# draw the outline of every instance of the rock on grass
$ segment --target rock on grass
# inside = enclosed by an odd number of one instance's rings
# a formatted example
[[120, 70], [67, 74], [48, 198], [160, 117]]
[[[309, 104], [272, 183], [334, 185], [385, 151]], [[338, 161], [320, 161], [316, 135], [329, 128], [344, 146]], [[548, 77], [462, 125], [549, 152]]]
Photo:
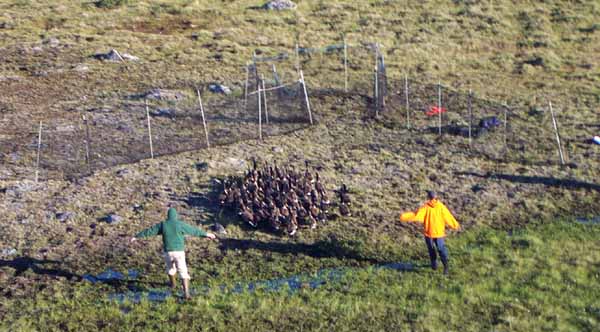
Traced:
[[272, 0], [264, 4], [262, 8], [266, 10], [289, 10], [296, 9], [297, 5], [293, 2], [289, 0]]

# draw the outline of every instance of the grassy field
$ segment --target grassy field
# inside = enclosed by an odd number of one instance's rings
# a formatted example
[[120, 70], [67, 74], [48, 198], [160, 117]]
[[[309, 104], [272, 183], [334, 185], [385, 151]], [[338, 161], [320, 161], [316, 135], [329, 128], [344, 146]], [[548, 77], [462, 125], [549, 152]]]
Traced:
[[[600, 266], [598, 225], [580, 225], [573, 218], [600, 216], [599, 149], [588, 140], [600, 130], [600, 6], [597, 2], [431, 1], [425, 3], [389, 1], [299, 1], [297, 10], [273, 13], [255, 9], [259, 2], [192, 0], [154, 1], [43, 2], [20, 0], [0, 2], [0, 196], [1, 225], [0, 230], [0, 330], [248, 330], [307, 330], [596, 331], [600, 324], [598, 272]], [[32, 184], [35, 132], [39, 120], [63, 126], [77, 122], [85, 113], [105, 121], [122, 121], [117, 116], [132, 116], [129, 97], [158, 87], [181, 92], [193, 102], [193, 86], [215, 81], [231, 86], [239, 95], [246, 63], [255, 51], [260, 57], [293, 51], [297, 41], [303, 48], [340, 44], [343, 33], [350, 44], [381, 43], [390, 77], [400, 80], [404, 74], [421, 82], [442, 84], [462, 91], [473, 90], [477, 96], [508, 102], [517, 112], [512, 125], [522, 150], [503, 153], [498, 137], [490, 136], [480, 144], [494, 147], [492, 155], [469, 151], [462, 140], [404, 128], [402, 113], [387, 114], [381, 121], [366, 119], [366, 98], [346, 95], [314, 95], [311, 101], [318, 124], [293, 133], [173, 155], [105, 169], [73, 182], [55, 178]], [[319, 170], [330, 192], [346, 182], [354, 199], [353, 217], [338, 218], [315, 230], [301, 229], [296, 237], [281, 236], [266, 230], [255, 231], [230, 214], [220, 216], [214, 204], [215, 179], [243, 172], [252, 158], [301, 168], [306, 160]], [[167, 287], [157, 239], [129, 246], [128, 237], [162, 219], [168, 204], [177, 207], [185, 221], [207, 228], [218, 220], [228, 229], [221, 241], [190, 240], [187, 248], [194, 288], [314, 273], [323, 268], [345, 267], [353, 270], [344, 280], [291, 294], [286, 291], [223, 295], [216, 290], [182, 305], [171, 299], [166, 303], [119, 304], [107, 301], [109, 293]], [[453, 268], [448, 279], [426, 268], [425, 249], [419, 227], [397, 223], [398, 212], [417, 207], [424, 199], [424, 190], [436, 188], [464, 228], [448, 238]], [[302, 60], [310, 88], [317, 90], [343, 81], [339, 56], [317, 55]], [[143, 274], [135, 284], [91, 285], [80, 277], [108, 270], [138, 269]], [[551, 99], [557, 111], [569, 166], [558, 166], [551, 121], [544, 108]], [[373, 59], [351, 53], [352, 82], [360, 82], [370, 70]], [[103, 62], [93, 57], [112, 48], [140, 57], [140, 62]], [[411, 272], [372, 270], [368, 266], [406, 261], [419, 267]], [[175, 122], [156, 119], [157, 132], [178, 128]], [[100, 220], [111, 212], [123, 217], [123, 222], [112, 226]], [[290, 60], [278, 68], [288, 78], [295, 74]], [[56, 217], [61, 211], [74, 214], [64, 222]], [[110, 110], [96, 115], [95, 109]]]
[[85, 284], [73, 288], [58, 284], [37, 293], [33, 299], [13, 301], [7, 309], [8, 314], [0, 327], [13, 331], [104, 330], [109, 331], [117, 328], [122, 331], [155, 330], [165, 331], [188, 330], [220, 330], [243, 331], [250, 328], [259, 330], [360, 331], [399, 330], [424, 331], [595, 331], [600, 323], [600, 307], [597, 302], [600, 260], [598, 239], [600, 228], [596, 225], [583, 225], [570, 221], [558, 221], [539, 226], [527, 227], [511, 233], [481, 229], [449, 241], [453, 270], [448, 277], [429, 269], [427, 260], [420, 259], [410, 260], [418, 267], [412, 272], [364, 269], [353, 272], [338, 282], [327, 284], [316, 290], [303, 290], [293, 293], [287, 291], [222, 294], [217, 287], [222, 281], [216, 278], [207, 280], [205, 285], [212, 286], [212, 291], [181, 305], [175, 298], [159, 304], [144, 301], [140, 304], [118, 303], [103, 299], [104, 294], [113, 290], [110, 286], [94, 287]]

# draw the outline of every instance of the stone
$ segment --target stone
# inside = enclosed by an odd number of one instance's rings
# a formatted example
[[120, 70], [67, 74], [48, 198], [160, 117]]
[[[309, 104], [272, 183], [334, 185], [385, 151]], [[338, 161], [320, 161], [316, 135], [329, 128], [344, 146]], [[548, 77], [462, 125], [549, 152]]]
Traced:
[[58, 221], [63, 222], [63, 223], [68, 221], [75, 217], [75, 214], [72, 212], [60, 212], [55, 214], [55, 216]]
[[204, 171], [208, 170], [209, 164], [206, 162], [199, 162], [195, 164], [195, 167], [197, 171]]
[[179, 92], [174, 90], [158, 89], [153, 89], [140, 96], [143, 98], [158, 100], [171, 101], [176, 101], [180, 100], [184, 98], [183, 94]]
[[123, 53], [122, 56], [123, 59], [126, 60], [135, 62], [140, 60], [139, 57], [135, 56], [132, 55], [127, 53]]
[[4, 248], [6, 249], [2, 249], [1, 254], [4, 256], [12, 256], [17, 254], [17, 250], [14, 248]]
[[208, 88], [210, 92], [217, 93], [228, 95], [231, 94], [231, 90], [229, 87], [219, 84], [215, 83], [211, 83]]
[[247, 167], [246, 161], [244, 160], [231, 157], [230, 157], [226, 159], [226, 162], [232, 167], [238, 170], [239, 171], [244, 171]]
[[170, 109], [158, 108], [160, 109], [149, 111], [150, 115], [156, 117], [162, 117], [173, 118], [175, 115], [175, 111], [174, 109]]
[[60, 42], [57, 38], [52, 37], [47, 39], [46, 38], [43, 42], [44, 44], [48, 44], [51, 47], [55, 47], [59, 46]]
[[223, 234], [223, 235], [227, 234], [225, 227], [219, 223], [215, 223], [212, 227], [212, 229], [215, 233], [219, 234]]
[[276, 146], [272, 148], [272, 152], [277, 153], [282, 153], [284, 152], [283, 148], [279, 147], [280, 146]]
[[296, 9], [297, 5], [293, 2], [289, 0], [272, 0], [264, 4], [262, 8], [266, 10], [289, 10]]
[[59, 125], [56, 127], [56, 131], [59, 132], [72, 132], [76, 130], [74, 125]]
[[120, 223], [123, 219], [122, 217], [115, 214], [110, 214], [104, 218], [103, 221], [107, 223], [112, 225]]
[[113, 49], [112, 49], [107, 53], [98, 53], [94, 55], [94, 58], [99, 59], [97, 60], [111, 61], [115, 62], [120, 61], [124, 61], [124, 59], [117, 50]]
[[129, 174], [132, 172], [128, 169], [121, 169], [116, 172], [116, 175], [120, 177], [124, 177], [124, 176]]
[[75, 66], [73, 70], [79, 72], [85, 72], [89, 71], [89, 67], [83, 64], [77, 64], [79, 65]]
[[30, 50], [34, 53], [39, 53], [43, 51], [43, 48], [39, 46], [36, 46], [34, 47]]

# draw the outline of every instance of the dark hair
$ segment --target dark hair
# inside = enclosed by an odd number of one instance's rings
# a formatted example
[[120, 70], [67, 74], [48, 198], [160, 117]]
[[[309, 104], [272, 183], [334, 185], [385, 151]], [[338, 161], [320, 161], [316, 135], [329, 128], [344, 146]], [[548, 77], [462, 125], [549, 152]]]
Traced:
[[432, 190], [428, 190], [427, 192], [427, 196], [430, 200], [435, 198], [437, 197], [436, 192]]

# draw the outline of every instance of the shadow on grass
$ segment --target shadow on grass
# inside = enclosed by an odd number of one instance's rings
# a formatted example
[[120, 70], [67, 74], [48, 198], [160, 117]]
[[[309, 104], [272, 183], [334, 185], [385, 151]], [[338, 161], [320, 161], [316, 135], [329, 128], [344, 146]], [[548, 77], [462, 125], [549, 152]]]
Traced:
[[306, 255], [315, 258], [327, 258], [350, 259], [363, 262], [367, 262], [371, 264], [377, 264], [386, 263], [374, 258], [367, 257], [359, 251], [351, 248], [357, 244], [353, 242], [346, 242], [335, 239], [324, 240], [318, 241], [312, 244], [302, 243], [279, 242], [275, 241], [267, 242], [249, 239], [220, 239], [220, 250], [241, 250], [245, 251], [251, 249], [280, 253], [280, 254], [299, 255], [297, 254]]
[[11, 260], [0, 260], [0, 268], [5, 267], [10, 267], [16, 270], [14, 276], [18, 276], [30, 269], [37, 275], [44, 275], [56, 277], [64, 277], [68, 279], [77, 278], [75, 279], [81, 280], [81, 276], [65, 270], [49, 267], [46, 265], [60, 264], [59, 261], [43, 259], [43, 260], [27, 257], [18, 257]]
[[516, 175], [497, 173], [480, 174], [472, 172], [456, 172], [455, 175], [462, 175], [478, 177], [488, 179], [499, 179], [512, 182], [531, 184], [542, 184], [551, 187], [561, 187], [571, 189], [584, 189], [600, 191], [600, 185], [598, 184], [592, 183], [569, 179], [559, 179], [550, 177], [534, 176]]

